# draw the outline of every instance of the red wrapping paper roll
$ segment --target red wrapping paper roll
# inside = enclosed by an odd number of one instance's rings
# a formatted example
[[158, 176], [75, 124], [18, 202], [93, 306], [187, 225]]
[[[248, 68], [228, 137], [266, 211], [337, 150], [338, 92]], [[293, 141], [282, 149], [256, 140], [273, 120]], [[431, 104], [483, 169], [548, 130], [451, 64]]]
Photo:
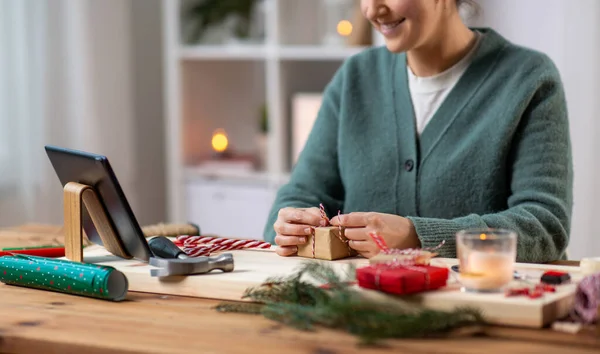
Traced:
[[358, 284], [361, 287], [398, 295], [412, 294], [430, 290], [434, 290], [446, 286], [447, 281], [449, 274], [448, 268], [431, 266], [406, 266], [384, 265], [374, 265], [357, 269], [356, 273]]

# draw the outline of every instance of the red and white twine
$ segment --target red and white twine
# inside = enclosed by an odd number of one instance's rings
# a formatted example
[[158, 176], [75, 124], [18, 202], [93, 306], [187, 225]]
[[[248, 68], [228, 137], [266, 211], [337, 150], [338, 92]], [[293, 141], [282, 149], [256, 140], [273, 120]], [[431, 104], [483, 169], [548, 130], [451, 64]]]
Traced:
[[[346, 244], [348, 251], [348, 255], [351, 255], [352, 251], [351, 247], [349, 245], [349, 241], [343, 235], [341, 220], [341, 212], [342, 211], [338, 210], [338, 220], [339, 224], [338, 227], [339, 233], [336, 235], [341, 242]], [[322, 221], [324, 221], [323, 226], [331, 226], [331, 223], [325, 211], [324, 205], [320, 202], [319, 208]], [[316, 259], [316, 235], [315, 228], [311, 226], [311, 232], [312, 240], [311, 244], [312, 250], [312, 257]]]
[[248, 249], [268, 249], [272, 246], [267, 242], [258, 240], [238, 239], [234, 239], [218, 237], [204, 236], [193, 236], [184, 235], [176, 237], [175, 244], [181, 247], [186, 254], [191, 257], [207, 256], [214, 252], [221, 251]]

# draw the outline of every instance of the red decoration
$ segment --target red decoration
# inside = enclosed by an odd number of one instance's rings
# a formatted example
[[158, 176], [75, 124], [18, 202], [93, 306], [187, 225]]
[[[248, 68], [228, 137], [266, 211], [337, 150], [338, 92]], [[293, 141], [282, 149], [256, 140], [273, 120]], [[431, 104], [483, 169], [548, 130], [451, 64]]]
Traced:
[[414, 266], [392, 265], [379, 264], [357, 269], [356, 274], [359, 286], [364, 288], [378, 290], [388, 293], [400, 295], [416, 293], [440, 288], [446, 285], [449, 273], [448, 268], [442, 267], [416, 265]]
[[537, 284], [533, 287], [511, 288], [506, 290], [505, 295], [506, 297], [521, 296], [526, 296], [532, 299], [541, 298], [545, 292], [555, 292], [556, 288], [551, 285], [541, 283]]

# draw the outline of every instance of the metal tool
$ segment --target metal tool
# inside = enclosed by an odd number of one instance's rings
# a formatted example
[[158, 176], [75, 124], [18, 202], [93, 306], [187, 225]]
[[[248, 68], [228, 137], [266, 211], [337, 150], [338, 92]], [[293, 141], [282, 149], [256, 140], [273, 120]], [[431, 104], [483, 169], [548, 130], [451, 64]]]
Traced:
[[151, 269], [151, 276], [156, 277], [162, 277], [178, 275], [187, 275], [207, 273], [215, 269], [221, 270], [225, 272], [230, 272], [234, 270], [234, 262], [232, 254], [227, 253], [214, 257], [189, 257], [177, 246], [170, 240], [164, 236], [160, 236], [149, 239], [147, 243], [155, 256], [149, 259], [149, 264], [160, 269]]
[[187, 275], [208, 273], [209, 272], [216, 269], [221, 270], [224, 272], [230, 272], [234, 270], [234, 261], [232, 253], [225, 253], [215, 257], [200, 257], [184, 259], [167, 259], [151, 257], [148, 264], [160, 268], [158, 269], [151, 269], [151, 276], [156, 277], [164, 277], [178, 275]]
[[159, 237], [154, 237], [148, 240], [148, 244], [151, 250], [156, 257], [168, 259], [186, 259], [191, 258], [186, 255], [184, 251], [177, 246], [170, 240], [163, 236], [157, 236]]

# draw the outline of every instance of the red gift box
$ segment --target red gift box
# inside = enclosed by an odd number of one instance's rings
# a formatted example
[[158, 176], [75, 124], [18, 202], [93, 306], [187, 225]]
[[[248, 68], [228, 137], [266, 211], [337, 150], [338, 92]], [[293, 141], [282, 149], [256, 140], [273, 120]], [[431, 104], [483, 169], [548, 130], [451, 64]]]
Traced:
[[356, 270], [357, 281], [359, 286], [364, 288], [377, 290], [388, 293], [400, 295], [411, 294], [440, 288], [446, 285], [449, 273], [448, 268], [422, 265], [408, 266], [387, 265], [381, 264], [360, 268]]

